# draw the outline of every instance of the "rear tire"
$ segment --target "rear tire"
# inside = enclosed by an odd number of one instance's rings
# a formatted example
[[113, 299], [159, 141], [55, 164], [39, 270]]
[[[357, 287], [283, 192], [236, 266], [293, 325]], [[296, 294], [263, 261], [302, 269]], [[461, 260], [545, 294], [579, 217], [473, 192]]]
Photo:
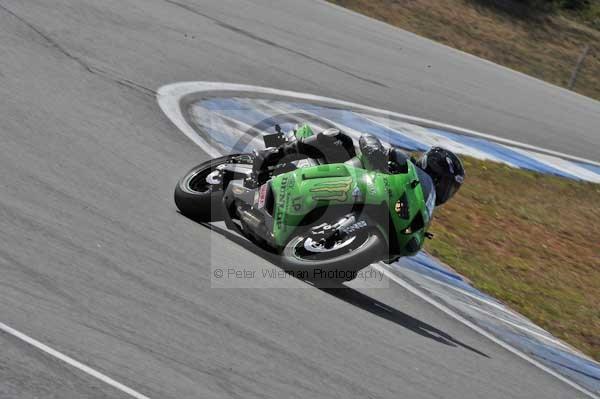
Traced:
[[223, 188], [221, 183], [211, 184], [205, 180], [210, 173], [215, 171], [217, 166], [224, 163], [233, 157], [241, 155], [242, 154], [232, 154], [207, 161], [193, 168], [189, 171], [180, 179], [175, 188], [174, 197], [175, 203], [180, 212], [184, 215], [197, 221], [208, 222], [223, 220], [222, 205]]

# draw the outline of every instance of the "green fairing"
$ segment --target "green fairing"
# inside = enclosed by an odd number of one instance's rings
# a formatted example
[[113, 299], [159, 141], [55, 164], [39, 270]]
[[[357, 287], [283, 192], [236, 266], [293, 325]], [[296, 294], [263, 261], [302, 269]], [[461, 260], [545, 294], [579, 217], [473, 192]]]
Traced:
[[294, 133], [296, 138], [299, 140], [306, 138], [307, 138], [314, 135], [314, 133], [308, 124], [303, 125], [297, 129], [296, 129]]
[[[420, 184], [416, 184], [419, 180], [414, 164], [408, 161], [408, 173], [396, 174], [387, 174], [354, 167], [344, 164], [331, 164], [302, 168], [276, 176], [271, 182], [275, 198], [273, 235], [277, 245], [283, 246], [305, 216], [318, 207], [360, 203], [367, 205], [382, 205], [388, 208], [393, 226], [388, 226], [396, 232], [398, 256], [410, 255], [405, 246], [413, 236], [417, 239], [419, 248], [423, 245], [425, 231], [430, 219], [426, 209], [423, 191]], [[395, 210], [396, 203], [405, 193], [408, 204], [409, 217], [403, 220]], [[423, 216], [424, 227], [414, 232], [405, 231], [419, 212]], [[383, 237], [395, 237], [382, 229]]]

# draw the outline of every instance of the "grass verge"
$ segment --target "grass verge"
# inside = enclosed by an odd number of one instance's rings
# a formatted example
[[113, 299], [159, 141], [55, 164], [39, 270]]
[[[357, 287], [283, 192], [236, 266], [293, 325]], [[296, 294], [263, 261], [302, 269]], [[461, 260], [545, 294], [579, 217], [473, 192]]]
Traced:
[[512, 168], [504, 165], [464, 157], [465, 167], [468, 174], [464, 185], [454, 199], [438, 209], [431, 230], [436, 236], [425, 245], [427, 250], [471, 280], [476, 287], [503, 301], [513, 308], [553, 334], [600, 361], [600, 251], [600, 185], [570, 180]]
[[[585, 44], [590, 45], [590, 52], [583, 64], [574, 90], [587, 96], [600, 100], [600, 30], [592, 28], [600, 23], [600, 6], [594, 1], [594, 14], [587, 17], [567, 13], [549, 14], [527, 14], [520, 12], [511, 12], [489, 5], [495, 1], [470, 0], [328, 0], [334, 3], [442, 43], [563, 87], [567, 87], [572, 72]], [[581, 22], [593, 18], [593, 23], [585, 24]]]

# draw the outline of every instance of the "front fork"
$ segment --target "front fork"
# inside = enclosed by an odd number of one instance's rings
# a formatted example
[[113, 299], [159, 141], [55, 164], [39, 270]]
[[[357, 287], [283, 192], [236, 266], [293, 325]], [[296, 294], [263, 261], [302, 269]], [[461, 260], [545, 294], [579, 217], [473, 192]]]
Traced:
[[357, 223], [355, 214], [350, 213], [341, 218], [341, 219], [332, 225], [327, 223], [316, 226], [311, 229], [311, 235], [314, 240], [323, 244], [325, 248], [332, 248], [337, 241], [345, 239], [352, 233], [356, 231], [367, 227], [367, 222], [362, 220]]

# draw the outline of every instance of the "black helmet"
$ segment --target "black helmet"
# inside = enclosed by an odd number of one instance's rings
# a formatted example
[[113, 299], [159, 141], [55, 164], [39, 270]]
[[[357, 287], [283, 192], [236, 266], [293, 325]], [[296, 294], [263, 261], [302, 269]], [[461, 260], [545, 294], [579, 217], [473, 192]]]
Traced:
[[436, 195], [436, 206], [443, 204], [449, 200], [458, 190], [463, 183], [465, 174], [463, 165], [458, 156], [448, 150], [438, 147], [431, 147], [418, 161], [418, 166], [426, 172], [432, 179], [435, 187]]

